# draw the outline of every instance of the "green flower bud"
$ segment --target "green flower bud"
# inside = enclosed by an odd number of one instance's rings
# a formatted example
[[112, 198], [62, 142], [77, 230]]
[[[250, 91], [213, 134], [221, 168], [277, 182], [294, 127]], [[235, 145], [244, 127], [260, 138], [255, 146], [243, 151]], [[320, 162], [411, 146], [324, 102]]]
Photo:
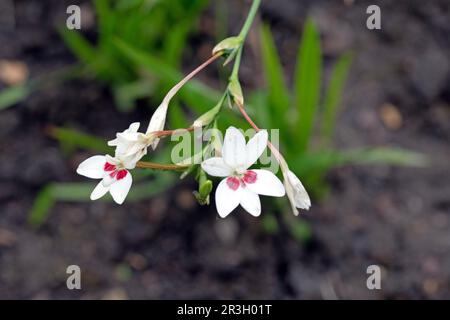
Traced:
[[212, 54], [214, 55], [220, 53], [224, 53], [229, 54], [240, 46], [242, 42], [242, 39], [238, 37], [234, 36], [225, 39], [218, 43], [213, 49]]
[[230, 79], [228, 86], [228, 90], [232, 97], [234, 102], [237, 104], [242, 106], [244, 104], [244, 100], [241, 86], [238, 79], [233, 77], [233, 78]]
[[195, 120], [192, 126], [195, 127], [200, 127], [208, 125], [214, 120], [216, 116], [219, 112], [223, 103], [223, 97], [215, 106], [203, 114], [198, 118]]

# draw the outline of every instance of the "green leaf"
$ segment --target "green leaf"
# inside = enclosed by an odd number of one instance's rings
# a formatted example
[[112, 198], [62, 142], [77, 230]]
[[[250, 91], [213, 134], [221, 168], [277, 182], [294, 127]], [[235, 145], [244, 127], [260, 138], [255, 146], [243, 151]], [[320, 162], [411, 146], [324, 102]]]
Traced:
[[23, 85], [19, 85], [7, 88], [0, 92], [0, 110], [5, 109], [23, 100], [31, 93], [31, 89], [30, 85], [26, 84], [21, 84]]
[[99, 138], [95, 136], [70, 129], [59, 127], [49, 127], [48, 130], [49, 135], [58, 140], [62, 146], [69, 145], [73, 147], [79, 147], [90, 150], [98, 152], [106, 153], [110, 153], [113, 151], [112, 147], [108, 146], [105, 139]]
[[[77, 202], [90, 202], [90, 194], [95, 187], [96, 183], [86, 183], [53, 183], [49, 184], [42, 189], [37, 196], [28, 217], [29, 224], [34, 227], [38, 227], [44, 223], [48, 217], [54, 204], [58, 201]], [[154, 180], [133, 185], [126, 199], [128, 203], [147, 199], [166, 190], [170, 187], [175, 180], [175, 175], [168, 173], [155, 175]], [[111, 202], [112, 198], [108, 195], [96, 201], [104, 201]]]
[[[269, 104], [267, 94], [265, 91], [259, 90], [255, 90], [249, 94], [249, 98], [250, 106], [245, 106], [249, 113], [253, 113], [255, 122], [259, 124], [261, 128], [273, 128], [272, 119], [269, 108]], [[257, 106], [257, 113], [253, 106]], [[284, 130], [281, 130], [280, 134], [284, 134]]]
[[332, 72], [328, 88], [326, 93], [324, 105], [324, 114], [321, 126], [321, 140], [324, 146], [328, 146], [330, 143], [334, 132], [337, 110], [340, 103], [343, 89], [345, 85], [349, 69], [350, 69], [352, 58], [351, 54], [348, 53], [341, 56], [335, 66]]
[[176, 128], [185, 128], [187, 127], [189, 122], [179, 103], [177, 99], [176, 99], [171, 102], [172, 106], [168, 108], [168, 112], [169, 120], [171, 127]]
[[279, 231], [279, 227], [278, 222], [274, 214], [270, 213], [265, 213], [267, 214], [264, 214], [261, 221], [262, 227], [264, 230], [266, 232], [270, 234], [275, 234]]
[[53, 195], [53, 185], [49, 184], [42, 189], [41, 190], [35, 200], [30, 213], [28, 219], [29, 224], [36, 227], [42, 224], [47, 218], [50, 211], [53, 206], [55, 201]]
[[147, 80], [138, 80], [140, 81], [131, 82], [115, 86], [113, 90], [116, 104], [119, 111], [127, 112], [132, 110], [135, 106], [136, 100], [150, 96], [154, 90], [154, 83]]
[[112, 10], [109, 4], [111, 2], [108, 0], [95, 0], [94, 3], [97, 16], [98, 24], [98, 31], [100, 35], [99, 40], [102, 45], [105, 41], [101, 41], [106, 39], [114, 33], [114, 27], [115, 11]]
[[302, 243], [302, 242], [306, 242], [310, 240], [312, 236], [312, 231], [310, 225], [306, 221], [302, 220], [298, 220], [294, 221], [290, 221], [292, 222], [288, 225], [291, 233], [294, 238], [298, 241]]
[[78, 59], [84, 62], [89, 65], [95, 65], [97, 61], [97, 52], [94, 46], [90, 43], [78, 32], [73, 30], [69, 30], [65, 28], [59, 30], [62, 37], [64, 41], [69, 48], [75, 55]]
[[341, 152], [341, 162], [344, 164], [348, 163], [353, 164], [363, 164], [367, 165], [376, 164], [383, 164], [405, 166], [424, 167], [430, 162], [425, 155], [404, 149], [397, 148], [377, 147], [379, 148], [354, 150], [345, 152]]
[[[153, 56], [133, 47], [117, 37], [114, 42], [117, 47], [124, 55], [138, 66], [146, 69], [153, 75], [169, 80], [175, 84], [183, 78], [183, 75], [160, 59]], [[191, 80], [182, 90], [191, 92], [199, 95], [210, 103], [213, 103], [220, 99], [221, 95], [219, 92], [195, 80]]]
[[428, 165], [428, 160], [426, 156], [422, 154], [403, 149], [397, 148], [377, 147], [379, 148], [367, 148], [345, 151], [334, 151], [330, 150], [312, 154], [305, 154], [300, 156], [295, 159], [291, 159], [290, 163], [292, 170], [301, 176], [306, 175], [310, 175], [314, 172], [321, 172], [325, 173], [335, 167], [352, 164], [357, 165], [390, 165], [407, 166], [422, 167]]
[[298, 150], [301, 154], [306, 151], [311, 137], [316, 113], [319, 102], [319, 98], [321, 81], [321, 71], [322, 61], [320, 45], [320, 37], [312, 20], [308, 19], [305, 24], [297, 61], [294, 84], [295, 98], [295, 103], [298, 113], [298, 121], [296, 125], [296, 133]]
[[183, 21], [172, 28], [170, 33], [167, 36], [164, 42], [164, 55], [166, 63], [178, 68], [180, 67], [182, 58], [183, 51], [186, 45], [187, 39], [190, 29], [190, 21], [187, 23]]
[[272, 34], [268, 26], [267, 25], [263, 25], [260, 32], [261, 36], [261, 50], [264, 74], [266, 80], [268, 93], [269, 105], [274, 122], [277, 127], [281, 127], [285, 121], [285, 113], [289, 106], [289, 92], [285, 83], [283, 71]]

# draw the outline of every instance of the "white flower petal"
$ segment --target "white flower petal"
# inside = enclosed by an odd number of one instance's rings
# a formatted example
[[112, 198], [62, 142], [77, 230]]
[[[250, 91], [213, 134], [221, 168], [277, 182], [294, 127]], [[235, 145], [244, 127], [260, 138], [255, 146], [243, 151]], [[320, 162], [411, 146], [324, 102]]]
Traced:
[[296, 207], [302, 209], [309, 209], [311, 205], [311, 202], [308, 194], [306, 190], [300, 180], [293, 172], [289, 170], [287, 174], [288, 181], [292, 187], [293, 191], [293, 203], [294, 201]]
[[79, 174], [85, 176], [89, 178], [98, 179], [102, 178], [104, 173], [104, 166], [106, 162], [107, 161], [105, 156], [96, 155], [98, 156], [93, 156], [85, 160], [81, 163], [79, 165], [76, 171]]
[[233, 168], [237, 168], [244, 167], [246, 162], [246, 148], [245, 139], [243, 135], [239, 130], [234, 127], [229, 127], [226, 131], [223, 145], [222, 149], [222, 153], [224, 160], [226, 164]]
[[268, 134], [266, 130], [261, 130], [252, 137], [248, 142], [246, 146], [246, 168], [250, 167], [250, 166], [256, 162], [266, 148], [268, 139]]
[[122, 204], [124, 201], [131, 187], [132, 183], [132, 177], [130, 173], [131, 172], [127, 172], [127, 175], [123, 178], [113, 183], [110, 188], [110, 192], [114, 200], [117, 204]]
[[262, 169], [252, 169], [257, 175], [255, 183], [249, 183], [245, 186], [250, 190], [258, 194], [270, 196], [281, 197], [285, 195], [285, 189], [282, 182], [278, 178], [277, 176], [270, 171]]
[[116, 136], [116, 138], [108, 141], [107, 144], [109, 146], [117, 146], [119, 144], [119, 140]]
[[233, 190], [228, 186], [226, 180], [228, 179], [223, 179], [219, 184], [216, 190], [215, 197], [216, 206], [219, 216], [223, 218], [227, 216], [231, 212], [239, 205], [241, 198], [241, 188], [236, 189], [238, 190]]
[[122, 132], [117, 133], [115, 139], [108, 141], [107, 145], [112, 146], [118, 146], [119, 144], [124, 142], [124, 138], [125, 140], [132, 139], [130, 140], [137, 139], [137, 138], [139, 134], [137, 131], [139, 128], [140, 124], [139, 122], [135, 122], [131, 124], [130, 124], [129, 128], [128, 128]]
[[116, 180], [115, 178], [111, 176], [109, 172], [105, 172], [105, 173], [101, 182], [102, 184], [105, 188], [109, 188]]
[[140, 122], [133, 122], [135, 123], [131, 123], [128, 129], [131, 132], [137, 132], [140, 126]]
[[223, 158], [219, 157], [213, 157], [203, 161], [201, 165], [203, 170], [207, 173], [212, 176], [220, 177], [224, 177], [229, 176], [232, 172], [231, 168], [224, 162]]
[[92, 200], [96, 200], [102, 197], [109, 191], [109, 187], [105, 187], [102, 182], [99, 182], [92, 192], [90, 196], [91, 201]]
[[261, 213], [261, 205], [259, 197], [256, 193], [252, 191], [247, 188], [241, 188], [241, 198], [240, 203], [243, 208], [249, 213], [253, 216], [258, 217]]
[[106, 158], [106, 162], [110, 163], [111, 164], [117, 165], [120, 164], [120, 160], [116, 159], [116, 158], [109, 155], [106, 155], [105, 158]]
[[[146, 133], [154, 132], [163, 130], [165, 123], [167, 113], [168, 105], [168, 100], [167, 102], [163, 101], [160, 106], [156, 109], [149, 123]], [[155, 149], [160, 139], [155, 139], [152, 143], [152, 148]]]

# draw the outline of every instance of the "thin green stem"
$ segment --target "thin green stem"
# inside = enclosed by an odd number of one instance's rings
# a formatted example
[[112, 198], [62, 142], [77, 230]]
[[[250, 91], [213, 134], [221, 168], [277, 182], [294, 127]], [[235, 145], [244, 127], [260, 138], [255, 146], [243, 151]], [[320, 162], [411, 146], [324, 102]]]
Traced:
[[239, 47], [236, 55], [234, 64], [232, 72], [230, 78], [231, 79], [235, 78], [236, 80], [238, 77], [239, 70], [242, 54], [243, 46], [251, 26], [253, 22], [261, 2], [261, 0], [254, 0], [251, 7], [247, 17], [241, 30], [238, 36], [241, 40], [241, 43]]
[[237, 81], [238, 77], [238, 76], [240, 65], [242, 54], [243, 46], [242, 44], [239, 48], [235, 58], [235, 60], [230, 78], [231, 79], [235, 78]]
[[239, 34], [239, 36], [242, 40], [244, 42], [247, 35], [255, 17], [258, 9], [261, 2], [261, 0], [254, 0], [250, 9], [249, 13], [243, 26]]

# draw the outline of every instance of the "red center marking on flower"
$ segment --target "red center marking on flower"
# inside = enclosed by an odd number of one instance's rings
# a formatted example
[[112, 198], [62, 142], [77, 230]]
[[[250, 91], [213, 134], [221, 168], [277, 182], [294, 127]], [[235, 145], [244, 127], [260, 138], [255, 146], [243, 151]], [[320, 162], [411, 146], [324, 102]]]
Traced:
[[236, 177], [228, 177], [226, 181], [227, 184], [229, 188], [235, 191], [236, 190], [239, 188], [240, 182]]
[[110, 163], [106, 162], [104, 166], [104, 171], [114, 171], [116, 167], [116, 166]]
[[252, 184], [256, 182], [257, 178], [257, 173], [253, 171], [249, 170], [244, 174], [243, 181], [248, 184]]
[[116, 179], [119, 180], [123, 179], [125, 176], [126, 178], [126, 176], [128, 172], [127, 170], [120, 170], [117, 172], [117, 176]]

